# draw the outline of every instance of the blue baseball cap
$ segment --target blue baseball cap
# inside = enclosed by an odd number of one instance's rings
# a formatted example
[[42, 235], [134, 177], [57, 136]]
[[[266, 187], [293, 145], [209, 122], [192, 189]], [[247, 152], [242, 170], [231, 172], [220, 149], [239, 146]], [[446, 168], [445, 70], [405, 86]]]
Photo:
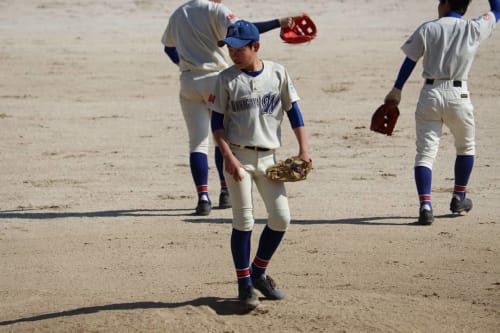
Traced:
[[244, 20], [240, 20], [228, 26], [226, 37], [224, 40], [218, 42], [218, 46], [222, 47], [226, 44], [234, 48], [242, 48], [250, 43], [255, 41], [259, 41], [259, 32], [257, 28], [253, 23]]

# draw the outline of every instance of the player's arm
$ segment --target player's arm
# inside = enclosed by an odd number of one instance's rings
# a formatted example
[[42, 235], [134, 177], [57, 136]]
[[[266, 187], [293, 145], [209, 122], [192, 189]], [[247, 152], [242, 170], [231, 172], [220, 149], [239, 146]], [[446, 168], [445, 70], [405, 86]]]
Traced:
[[180, 59], [177, 51], [176, 47], [172, 47], [166, 46], [164, 47], [164, 51], [170, 59], [174, 64], [179, 64]]
[[309, 161], [310, 159], [308, 144], [307, 139], [303, 118], [297, 102], [292, 102], [292, 108], [286, 113], [299, 145], [299, 152], [298, 156], [305, 161]]
[[283, 27], [290, 27], [293, 21], [293, 17], [284, 17], [282, 18], [260, 22], [254, 22], [252, 23], [256, 26], [259, 31], [259, 33], [264, 33], [271, 30]]
[[416, 62], [412, 60], [408, 57], [406, 57], [401, 66], [398, 76], [392, 89], [385, 98], [384, 103], [393, 103], [399, 105], [401, 98], [401, 92], [405, 83], [411, 75], [416, 65]]
[[223, 122], [224, 124], [224, 114], [213, 111], [211, 113], [211, 128], [214, 139], [218, 146], [224, 159], [224, 165], [225, 169], [228, 173], [232, 175], [235, 181], [241, 181], [241, 176], [239, 171], [242, 166], [238, 159], [235, 157], [230, 148], [229, 143], [226, 137]]
[[496, 21], [497, 23], [500, 19], [500, 0], [489, 0], [490, 6], [491, 11], [494, 13]]

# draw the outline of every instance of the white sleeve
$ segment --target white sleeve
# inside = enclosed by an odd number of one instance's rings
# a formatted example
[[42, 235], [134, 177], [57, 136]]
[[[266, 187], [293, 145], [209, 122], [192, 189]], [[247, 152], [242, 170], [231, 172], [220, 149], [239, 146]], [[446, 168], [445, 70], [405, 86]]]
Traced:
[[424, 54], [425, 49], [424, 40], [424, 28], [425, 27], [421, 26], [411, 35], [403, 45], [401, 49], [405, 54], [408, 58], [415, 62], [417, 62]]

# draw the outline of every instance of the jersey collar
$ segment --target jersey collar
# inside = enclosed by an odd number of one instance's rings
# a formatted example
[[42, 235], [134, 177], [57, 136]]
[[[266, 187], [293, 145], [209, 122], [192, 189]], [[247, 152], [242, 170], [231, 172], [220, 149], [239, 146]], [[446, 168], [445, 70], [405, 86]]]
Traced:
[[447, 15], [446, 13], [446, 17], [452, 17], [460, 19], [462, 18], [462, 14], [461, 16], [459, 13], [452, 11], [450, 11]]

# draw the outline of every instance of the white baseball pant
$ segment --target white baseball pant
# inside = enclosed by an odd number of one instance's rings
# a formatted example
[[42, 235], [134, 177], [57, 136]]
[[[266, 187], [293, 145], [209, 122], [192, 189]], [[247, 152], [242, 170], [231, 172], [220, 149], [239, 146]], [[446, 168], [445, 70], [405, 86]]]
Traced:
[[210, 126], [210, 112], [207, 105], [208, 99], [214, 87], [218, 72], [203, 73], [197, 72], [185, 71], [180, 74], [180, 91], [179, 96], [181, 108], [188, 132], [190, 153], [197, 152], [208, 154]]
[[244, 167], [240, 172], [243, 178], [240, 182], [236, 182], [231, 175], [224, 170], [224, 174], [232, 202], [233, 222], [233, 227], [240, 231], [248, 231], [252, 230], [255, 222], [253, 212], [253, 199], [252, 192], [254, 182], [264, 202], [268, 215], [268, 227], [275, 231], [286, 231], [291, 219], [286, 189], [284, 183], [270, 180], [266, 176], [266, 169], [275, 163], [275, 155], [273, 150], [263, 152], [242, 148], [233, 147], [233, 152], [236, 157]]
[[416, 147], [417, 153], [415, 159], [415, 167], [422, 166], [432, 169], [432, 166], [437, 154], [442, 133], [442, 127], [444, 123], [450, 130], [454, 138], [455, 146], [457, 155], [475, 155], [475, 126], [473, 108], [467, 88], [466, 82], [462, 80], [461, 87], [455, 87], [453, 81], [445, 80], [434, 80], [434, 84], [424, 84], [421, 90], [420, 95], [415, 114], [416, 128]]

